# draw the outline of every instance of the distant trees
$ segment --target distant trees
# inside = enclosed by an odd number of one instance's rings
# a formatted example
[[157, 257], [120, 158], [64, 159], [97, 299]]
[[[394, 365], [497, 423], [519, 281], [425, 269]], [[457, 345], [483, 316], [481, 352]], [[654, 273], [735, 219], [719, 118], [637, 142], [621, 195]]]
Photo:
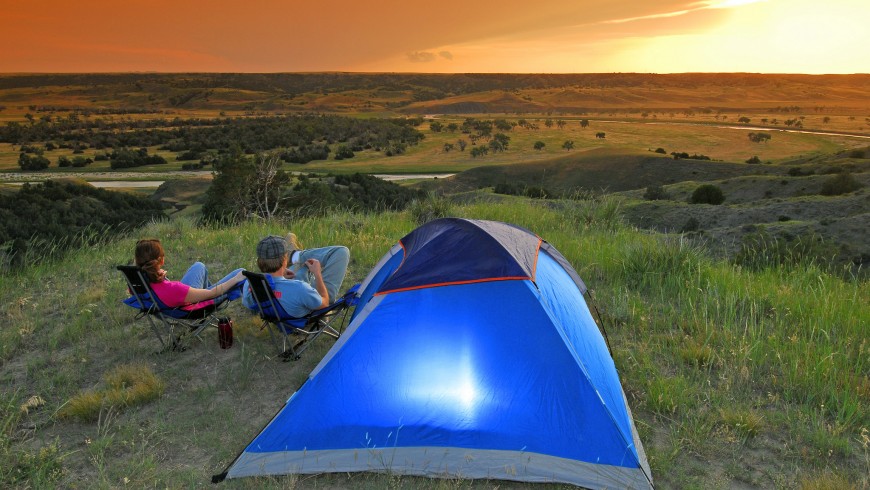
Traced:
[[581, 128], [585, 128], [589, 126], [589, 120], [587, 119], [581, 119], [580, 124]]
[[749, 132], [748, 137], [751, 141], [757, 143], [770, 141], [771, 137], [771, 133], [759, 133]]
[[738, 122], [745, 124], [747, 124], [751, 122], [751, 119], [747, 117], [743, 116], [738, 119]]
[[569, 151], [573, 149], [574, 147], [574, 141], [572, 140], [567, 140], [562, 144], [562, 148], [565, 149]]
[[545, 143], [541, 141], [536, 141], [533, 146], [535, 150], [541, 150], [545, 147]]
[[601, 139], [605, 139], [606, 137], [606, 133], [604, 132], [597, 132], [595, 135], [596, 138]]
[[431, 131], [436, 132], [441, 132], [444, 126], [441, 122], [437, 121], [432, 121], [429, 126]]

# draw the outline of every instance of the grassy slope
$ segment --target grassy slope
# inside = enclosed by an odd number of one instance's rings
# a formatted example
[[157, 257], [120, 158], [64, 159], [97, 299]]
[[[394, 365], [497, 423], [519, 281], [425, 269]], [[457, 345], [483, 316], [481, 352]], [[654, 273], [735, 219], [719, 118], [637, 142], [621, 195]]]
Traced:
[[[513, 222], [531, 228], [562, 251], [594, 292], [656, 481], [661, 488], [841, 486], [867, 487], [870, 461], [868, 450], [868, 372], [869, 284], [844, 283], [805, 266], [751, 273], [708, 259], [694, 247], [621, 226], [616, 200], [541, 205], [507, 197], [496, 204], [471, 204], [454, 208], [455, 215]], [[211, 331], [184, 353], [154, 354], [157, 342], [119, 301], [123, 296], [122, 280], [112, 266], [128, 261], [136, 236], [74, 253], [61, 262], [37, 263], [20, 274], [0, 280], [0, 361], [3, 390], [0, 415], [0, 483], [37, 487], [195, 486], [207, 484], [210, 475], [221, 471], [297, 388], [332, 343], [325, 339], [296, 363], [279, 363], [255, 318], [233, 305], [237, 342], [231, 350], [221, 351]], [[193, 260], [203, 260], [218, 274], [237, 266], [253, 267], [253, 246], [261, 235], [284, 232], [288, 225], [252, 223], [225, 229], [198, 228], [185, 220], [147, 226], [139, 235], [162, 237], [169, 253], [167, 267], [176, 276]], [[360, 280], [392, 243], [415, 227], [406, 213], [364, 216], [339, 213], [317, 221], [297, 220], [292, 227], [308, 247], [343, 242], [353, 250], [347, 285]], [[146, 361], [168, 385], [165, 394], [155, 402], [121, 411], [105, 412], [97, 423], [58, 419], [57, 410], [76, 393], [98, 386], [104, 373], [132, 361]], [[503, 482], [455, 482], [366, 474], [232, 481], [227, 487], [491, 488]], [[16, 406], [32, 394], [43, 396], [47, 405], [19, 417]]]

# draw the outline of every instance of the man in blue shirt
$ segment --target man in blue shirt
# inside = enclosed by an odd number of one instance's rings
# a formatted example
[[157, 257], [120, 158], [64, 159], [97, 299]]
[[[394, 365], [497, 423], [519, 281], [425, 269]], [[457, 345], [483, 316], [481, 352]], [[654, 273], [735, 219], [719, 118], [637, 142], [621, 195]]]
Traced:
[[[298, 245], [295, 235], [290, 233], [288, 239], [273, 235], [263, 238], [257, 245], [258, 266], [262, 273], [272, 275], [274, 283], [273, 290], [280, 304], [289, 315], [296, 317], [302, 317], [314, 310], [326, 307], [336, 300], [340, 286], [346, 274], [349, 258], [349, 250], [343, 246], [331, 246], [304, 250]], [[250, 286], [244, 288], [242, 303], [251, 310], [257, 308]]]

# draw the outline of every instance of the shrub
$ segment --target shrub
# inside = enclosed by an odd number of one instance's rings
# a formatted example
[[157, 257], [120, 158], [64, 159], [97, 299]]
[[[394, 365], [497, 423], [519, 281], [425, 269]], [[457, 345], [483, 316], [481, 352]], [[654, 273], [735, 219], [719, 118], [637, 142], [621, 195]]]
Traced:
[[725, 198], [724, 194], [720, 188], [711, 184], [704, 184], [695, 189], [690, 198], [690, 203], [695, 204], [705, 204], [718, 205], [724, 202]]
[[788, 170], [788, 175], [793, 176], [806, 176], [814, 174], [814, 170], [811, 169], [806, 171], [799, 167], [793, 167]]
[[665, 154], [667, 153], [665, 149], [660, 147], [656, 149], [655, 152], [661, 154]]
[[746, 163], [749, 164], [760, 164], [761, 162], [760, 158], [758, 156], [754, 156], [747, 160], [746, 159]]
[[863, 187], [863, 185], [854, 178], [851, 174], [846, 173], [842, 173], [830, 178], [823, 183], [820, 193], [823, 195], [830, 196], [840, 195], [852, 192]]
[[662, 186], [648, 186], [643, 196], [644, 200], [666, 200], [671, 198], [670, 194], [664, 190]]
[[859, 149], [855, 149], [850, 152], [849, 157], [852, 158], [861, 159], [865, 158], [866, 153], [865, 150]]
[[346, 159], [353, 158], [355, 155], [352, 149], [346, 145], [339, 145], [335, 153], [334, 160], [341, 160]]
[[26, 153], [20, 153], [18, 164], [23, 171], [38, 171], [46, 169], [50, 164], [50, 160], [39, 153], [31, 156]]

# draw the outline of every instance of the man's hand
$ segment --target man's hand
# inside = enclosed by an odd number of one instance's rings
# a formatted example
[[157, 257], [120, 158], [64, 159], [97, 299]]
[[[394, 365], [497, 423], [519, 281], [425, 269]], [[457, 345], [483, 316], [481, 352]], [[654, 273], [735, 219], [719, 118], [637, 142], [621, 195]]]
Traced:
[[316, 259], [312, 259], [305, 260], [305, 264], [309, 271], [317, 276], [321, 275], [321, 263]]

